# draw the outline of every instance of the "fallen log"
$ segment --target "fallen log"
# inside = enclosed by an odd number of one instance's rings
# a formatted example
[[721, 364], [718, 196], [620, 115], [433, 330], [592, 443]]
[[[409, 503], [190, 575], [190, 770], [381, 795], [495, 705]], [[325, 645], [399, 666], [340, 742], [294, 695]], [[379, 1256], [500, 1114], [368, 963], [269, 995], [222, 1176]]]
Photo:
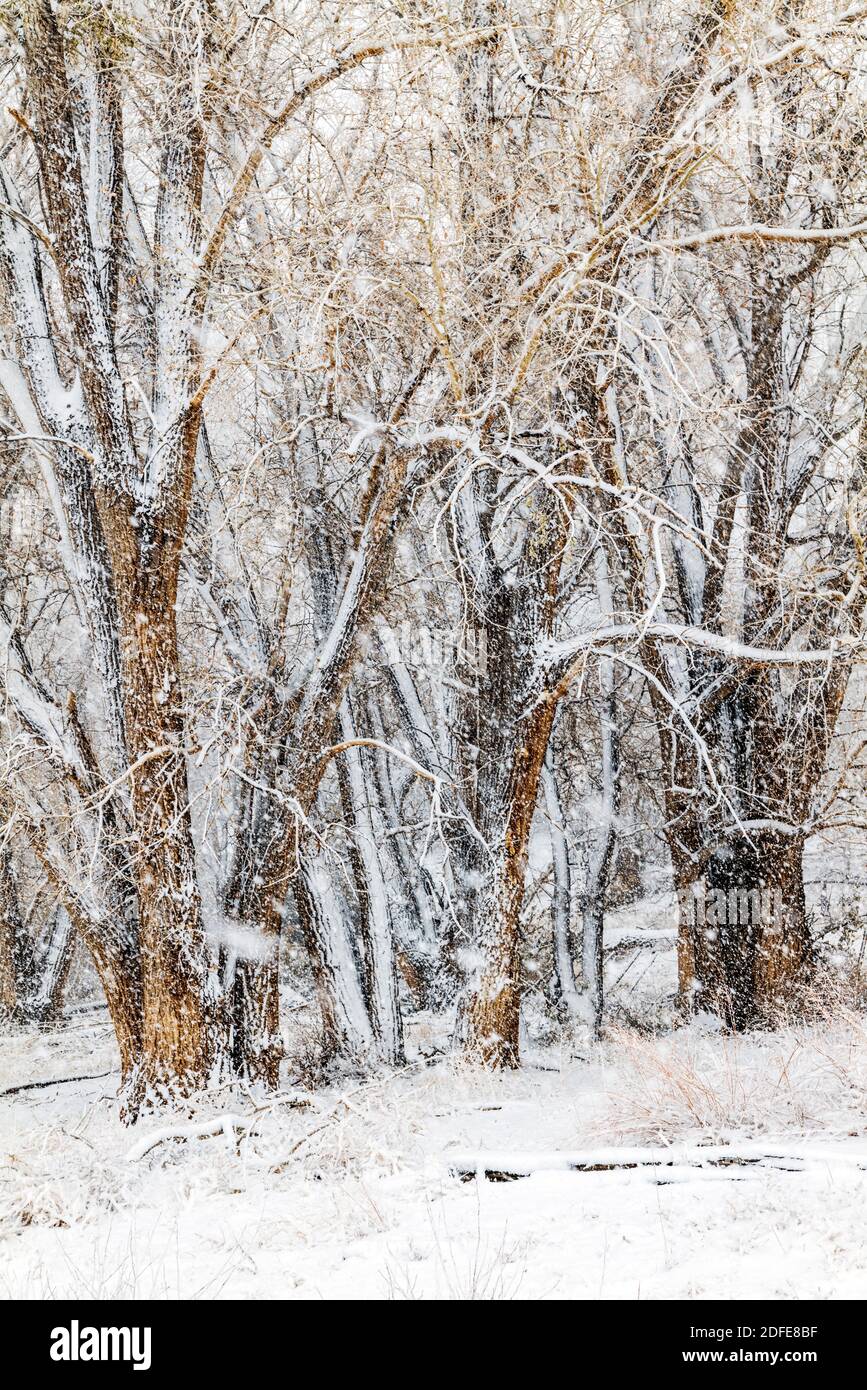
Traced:
[[854, 1154], [843, 1150], [770, 1144], [742, 1144], [728, 1146], [652, 1149], [615, 1148], [581, 1152], [482, 1152], [447, 1156], [449, 1173], [463, 1181], [479, 1178], [493, 1182], [513, 1181], [543, 1172], [609, 1173], [633, 1170], [646, 1171], [647, 1177], [658, 1185], [679, 1180], [698, 1171], [756, 1167], [796, 1172], [834, 1168], [867, 1171], [867, 1153]]
[[604, 946], [605, 960], [621, 958], [635, 951], [641, 950], [658, 953], [670, 950], [676, 946], [677, 934], [677, 928], [627, 932]]

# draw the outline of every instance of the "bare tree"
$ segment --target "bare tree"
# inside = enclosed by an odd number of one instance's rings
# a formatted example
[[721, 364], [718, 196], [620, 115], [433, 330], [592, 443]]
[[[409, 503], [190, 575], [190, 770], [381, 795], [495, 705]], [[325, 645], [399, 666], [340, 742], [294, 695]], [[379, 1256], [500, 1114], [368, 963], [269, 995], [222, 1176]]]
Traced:
[[[627, 709], [651, 720], [659, 752], [651, 781], [681, 902], [681, 995], [742, 1028], [810, 978], [811, 953], [801, 863], [804, 841], [834, 820], [835, 732], [864, 637], [864, 461], [862, 74], [858, 5], [680, 0], [662, 7], [512, 3], [235, 6], [195, 0], [160, 5], [32, 0], [2, 8], [9, 44], [0, 153], [0, 437], [10, 490], [25, 489], [41, 531], [0, 565], [1, 731], [0, 995], [6, 1014], [34, 1019], [58, 1010], [72, 941], [80, 937], [95, 963], [118, 1040], [127, 1111], [226, 1079], [279, 1084], [286, 922], [305, 948], [307, 989], [320, 1012], [323, 1060], [358, 1067], [403, 1061], [407, 1006], [448, 1011], [468, 1054], [490, 1066], [518, 1065], [534, 837], [550, 842], [550, 907], [557, 988], [568, 1013], [602, 1029], [605, 909], [624, 807], [645, 793], [621, 747]], [[759, 895], [757, 920], [696, 923], [694, 895]], [[762, 889], [778, 888], [788, 906], [782, 924], [760, 906]]]

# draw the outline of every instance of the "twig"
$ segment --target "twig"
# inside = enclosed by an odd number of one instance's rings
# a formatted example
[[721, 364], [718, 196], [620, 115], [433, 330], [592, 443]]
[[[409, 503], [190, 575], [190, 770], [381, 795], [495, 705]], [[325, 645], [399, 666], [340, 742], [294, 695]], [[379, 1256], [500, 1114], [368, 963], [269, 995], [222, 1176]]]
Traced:
[[66, 1077], [53, 1080], [31, 1082], [15, 1086], [0, 1092], [0, 1098], [6, 1097], [30, 1090], [51, 1087], [78, 1081], [84, 1081], [103, 1078], [112, 1075], [112, 1068], [101, 1073]]

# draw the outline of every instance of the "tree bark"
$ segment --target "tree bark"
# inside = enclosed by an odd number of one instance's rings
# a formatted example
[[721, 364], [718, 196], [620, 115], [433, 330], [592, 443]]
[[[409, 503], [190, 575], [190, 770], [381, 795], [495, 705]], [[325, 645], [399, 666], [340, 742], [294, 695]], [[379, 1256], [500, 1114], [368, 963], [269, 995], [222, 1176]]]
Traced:
[[4, 850], [0, 852], [0, 1016], [13, 1024], [30, 1022], [28, 1002], [33, 989], [34, 971], [33, 947], [22, 920], [16, 877], [9, 852]]
[[798, 995], [810, 985], [814, 959], [806, 917], [803, 875], [803, 840], [779, 835], [758, 834], [754, 836], [730, 835], [711, 852], [703, 871], [684, 894], [681, 931], [686, 937], [693, 975], [691, 990], [694, 1009], [714, 1012], [732, 1031], [742, 1031], [763, 1022], [771, 1022], [783, 1008], [797, 1004]]
[[[470, 992], [463, 1009], [462, 1024], [464, 1047], [469, 1056], [495, 1069], [518, 1066], [520, 1058], [520, 914], [524, 895], [528, 844], [546, 750], [555, 712], [554, 701], [546, 701], [516, 729], [513, 743], [502, 751], [507, 779], [504, 796], [486, 796], [487, 788], [480, 788], [480, 801], [485, 804], [484, 828], [489, 852], [479, 866], [480, 886], [471, 886], [467, 894], [473, 955], [476, 959]], [[499, 769], [495, 780], [502, 781]]]
[[[404, 1059], [403, 1029], [399, 1001], [391, 906], [381, 864], [379, 846], [384, 836], [385, 826], [376, 798], [372, 750], [352, 747], [345, 752], [350, 811], [356, 838], [357, 887], [366, 967], [367, 990], [372, 1024], [381, 1061], [398, 1066]], [[340, 724], [342, 739], [346, 741], [357, 737], [350, 694], [341, 705]]]
[[580, 1012], [580, 998], [575, 979], [575, 957], [571, 938], [570, 923], [572, 908], [572, 878], [564, 816], [559, 795], [552, 746], [549, 745], [542, 771], [542, 782], [551, 834], [553, 866], [552, 911], [553, 969], [552, 992], [557, 1003], [566, 1016], [577, 1017]]
[[315, 980], [323, 1030], [324, 1062], [339, 1066], [356, 1066], [374, 1051], [374, 1039], [362, 977], [359, 954], [350, 937], [348, 925], [330, 884], [312, 858], [305, 857], [294, 883], [294, 895]]
[[[118, 585], [122, 599], [126, 723], [131, 761], [130, 781], [137, 850], [135, 861], [142, 967], [142, 1060], [139, 1083], [142, 1090], [177, 1090], [180, 1095], [199, 1087], [207, 1080], [213, 1059], [218, 994], [215, 974], [208, 999], [209, 972], [202, 924], [185, 757], [185, 734], [175, 620], [177, 572], [171, 563], [158, 574], [153, 562], [122, 577], [127, 582]], [[167, 569], [169, 588], [161, 587]]]
[[32, 1015], [41, 1025], [56, 1022], [62, 1014], [65, 989], [73, 957], [76, 937], [68, 914], [62, 907], [52, 913], [41, 942], [36, 966], [31, 1008]]

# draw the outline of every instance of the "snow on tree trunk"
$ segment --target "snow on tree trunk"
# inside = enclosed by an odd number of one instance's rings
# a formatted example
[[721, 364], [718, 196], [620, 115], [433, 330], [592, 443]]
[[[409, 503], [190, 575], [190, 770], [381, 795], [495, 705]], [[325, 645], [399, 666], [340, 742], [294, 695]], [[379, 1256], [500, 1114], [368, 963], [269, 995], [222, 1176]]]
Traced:
[[19, 1024], [29, 1020], [28, 998], [33, 986], [34, 965], [32, 947], [22, 919], [15, 873], [9, 851], [0, 850], [0, 1017]]
[[[402, 1063], [404, 1055], [402, 1022], [399, 1003], [391, 905], [380, 859], [379, 844], [386, 830], [376, 796], [372, 750], [353, 747], [346, 752], [350, 801], [355, 828], [356, 850], [362, 873], [359, 889], [359, 909], [362, 915], [367, 972], [367, 983], [373, 1029], [382, 1060], [392, 1065]], [[341, 705], [340, 724], [342, 738], [347, 741], [357, 738], [350, 696]]]
[[552, 749], [549, 745], [542, 771], [542, 783], [550, 829], [553, 863], [552, 914], [553, 939], [554, 990], [557, 998], [569, 1016], [576, 1017], [580, 1011], [580, 996], [575, 979], [575, 959], [571, 937], [570, 924], [572, 909], [572, 879], [564, 817], [558, 790]]
[[711, 857], [704, 872], [685, 895], [683, 929], [689, 934], [694, 976], [694, 1008], [716, 1013], [728, 1027], [738, 1032], [762, 1021], [772, 1021], [780, 1012], [797, 1005], [799, 993], [810, 986], [813, 950], [806, 919], [801, 844], [779, 836], [758, 835], [754, 838], [733, 835]]
[[356, 1067], [374, 1052], [374, 1036], [367, 1005], [358, 946], [351, 938], [349, 924], [338, 903], [328, 876], [313, 857], [305, 858], [294, 885], [295, 899], [313, 970], [322, 1021], [325, 1061]]
[[[554, 711], [553, 702], [546, 702], [502, 743], [499, 767], [479, 779], [477, 825], [486, 843], [473, 880], [465, 881], [464, 890], [468, 915], [471, 961], [469, 991], [462, 1013], [461, 1028], [466, 1053], [494, 1069], [519, 1065], [521, 984], [520, 915], [524, 896], [529, 837]], [[493, 760], [497, 756], [489, 745], [487, 751]]]

